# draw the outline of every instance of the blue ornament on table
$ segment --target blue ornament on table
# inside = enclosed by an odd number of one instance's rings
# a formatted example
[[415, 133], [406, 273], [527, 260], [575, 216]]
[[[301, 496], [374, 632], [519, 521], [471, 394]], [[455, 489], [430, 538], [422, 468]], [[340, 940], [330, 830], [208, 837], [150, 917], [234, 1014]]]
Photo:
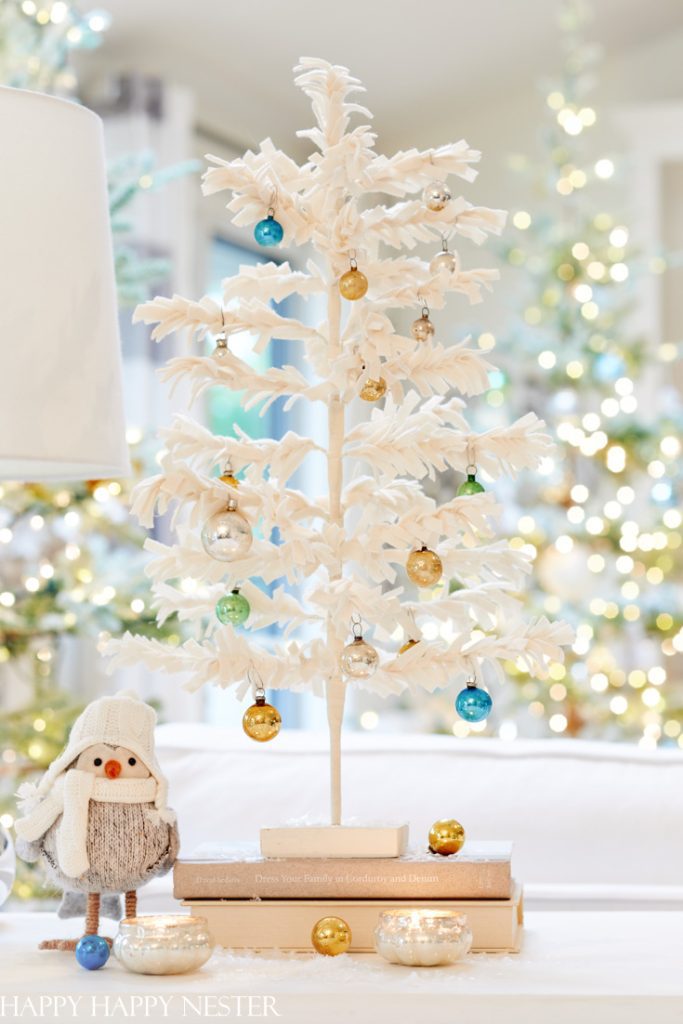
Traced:
[[254, 230], [254, 237], [257, 243], [263, 247], [279, 245], [283, 238], [284, 231], [280, 222], [275, 219], [273, 207], [268, 210], [267, 217], [256, 224]]
[[493, 702], [491, 697], [487, 691], [477, 686], [474, 681], [469, 681], [466, 686], [458, 695], [455, 702], [455, 707], [459, 716], [468, 722], [475, 723], [485, 720], [491, 712]]
[[98, 935], [85, 935], [78, 942], [75, 949], [75, 953], [76, 959], [81, 966], [88, 970], [97, 970], [104, 966], [108, 960], [110, 955], [110, 949], [106, 940], [102, 937]]

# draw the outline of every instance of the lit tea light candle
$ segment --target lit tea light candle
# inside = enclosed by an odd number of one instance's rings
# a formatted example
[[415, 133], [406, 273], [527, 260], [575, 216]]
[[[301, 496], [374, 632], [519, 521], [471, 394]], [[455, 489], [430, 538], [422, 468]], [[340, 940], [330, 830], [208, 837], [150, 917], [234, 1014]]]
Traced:
[[380, 914], [375, 934], [375, 948], [388, 962], [412, 966], [433, 966], [451, 964], [465, 957], [472, 947], [472, 934], [465, 915], [442, 910], [420, 909], [387, 910]]
[[124, 967], [135, 973], [160, 975], [185, 973], [199, 968], [210, 958], [214, 944], [205, 918], [186, 915], [151, 915], [122, 919], [113, 946], [114, 953]]

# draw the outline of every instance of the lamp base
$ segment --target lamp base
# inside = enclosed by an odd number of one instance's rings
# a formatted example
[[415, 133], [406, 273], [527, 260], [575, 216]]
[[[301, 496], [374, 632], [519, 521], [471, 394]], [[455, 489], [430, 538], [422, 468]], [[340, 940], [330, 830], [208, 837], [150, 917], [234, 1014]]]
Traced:
[[260, 829], [260, 845], [262, 856], [269, 858], [395, 858], [404, 854], [407, 847], [409, 828], [407, 824], [396, 826], [289, 826]]

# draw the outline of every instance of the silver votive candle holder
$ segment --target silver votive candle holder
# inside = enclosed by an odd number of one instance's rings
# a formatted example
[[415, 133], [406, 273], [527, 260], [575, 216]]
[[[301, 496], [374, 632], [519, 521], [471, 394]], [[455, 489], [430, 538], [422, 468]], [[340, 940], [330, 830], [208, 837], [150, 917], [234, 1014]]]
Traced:
[[465, 915], [442, 910], [418, 909], [385, 910], [380, 914], [374, 935], [376, 951], [389, 962], [413, 967], [417, 966], [428, 967], [452, 964], [464, 958], [470, 951], [472, 944], [472, 934]]
[[206, 918], [186, 915], [144, 915], [121, 920], [113, 946], [115, 955], [125, 968], [134, 973], [157, 975], [186, 973], [197, 969], [207, 962], [213, 950], [214, 944]]

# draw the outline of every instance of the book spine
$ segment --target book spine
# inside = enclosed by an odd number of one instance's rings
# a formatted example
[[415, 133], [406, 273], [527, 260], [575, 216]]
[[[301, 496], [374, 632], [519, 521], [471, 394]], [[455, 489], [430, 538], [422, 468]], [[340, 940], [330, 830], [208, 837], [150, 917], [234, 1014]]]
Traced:
[[383, 864], [375, 866], [351, 864], [342, 868], [315, 867], [309, 863], [294, 866], [285, 862], [268, 862], [207, 865], [183, 862], [176, 864], [174, 875], [174, 894], [176, 898], [275, 899], [504, 899], [510, 898], [512, 885], [509, 863], [471, 864], [465, 863], [433, 866], [421, 863]]

